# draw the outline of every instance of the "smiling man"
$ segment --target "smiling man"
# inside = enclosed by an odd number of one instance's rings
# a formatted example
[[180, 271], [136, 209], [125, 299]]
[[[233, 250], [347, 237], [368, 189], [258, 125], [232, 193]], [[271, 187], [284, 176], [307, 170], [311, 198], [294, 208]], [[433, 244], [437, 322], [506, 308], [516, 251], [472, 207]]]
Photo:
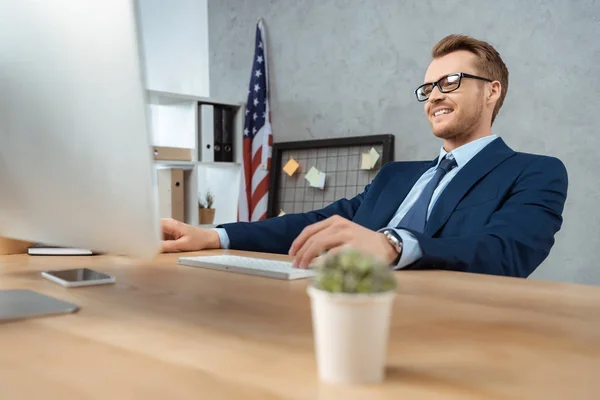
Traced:
[[508, 89], [508, 71], [498, 52], [488, 43], [463, 35], [450, 35], [435, 45], [432, 52], [432, 60], [425, 74], [424, 83], [415, 90], [416, 99], [423, 104], [434, 135], [443, 141], [439, 154], [434, 160], [421, 162], [395, 162], [386, 164], [363, 192], [351, 199], [340, 199], [323, 209], [301, 214], [291, 214], [258, 222], [225, 224], [213, 230], [198, 229], [172, 220], [163, 220], [163, 231], [171, 238], [163, 243], [165, 251], [185, 251], [219, 247], [294, 255], [297, 268], [304, 268], [323, 251], [335, 252], [352, 247], [377, 256], [396, 269], [441, 269], [521, 277], [528, 277], [549, 254], [562, 223], [562, 214], [567, 195], [568, 177], [563, 163], [554, 157], [515, 152], [491, 131]]

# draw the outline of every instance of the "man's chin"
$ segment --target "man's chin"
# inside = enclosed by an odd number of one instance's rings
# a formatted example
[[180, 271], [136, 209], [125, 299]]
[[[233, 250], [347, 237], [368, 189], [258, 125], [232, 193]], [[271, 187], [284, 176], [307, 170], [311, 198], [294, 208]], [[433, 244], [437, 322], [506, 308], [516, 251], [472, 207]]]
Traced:
[[437, 137], [441, 139], [447, 139], [452, 137], [456, 135], [455, 134], [452, 130], [445, 127], [436, 126], [432, 126], [432, 133]]

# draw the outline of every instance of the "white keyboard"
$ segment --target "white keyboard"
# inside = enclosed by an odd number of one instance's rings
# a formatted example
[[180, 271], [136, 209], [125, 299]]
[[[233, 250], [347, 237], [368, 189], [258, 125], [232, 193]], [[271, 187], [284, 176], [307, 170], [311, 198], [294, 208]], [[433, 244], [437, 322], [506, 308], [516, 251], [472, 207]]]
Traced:
[[180, 257], [177, 262], [182, 265], [207, 268], [239, 273], [255, 275], [287, 280], [307, 278], [314, 276], [315, 271], [311, 269], [304, 269], [294, 268], [291, 262], [280, 261], [249, 257], [229, 255], [217, 255], [213, 256]]

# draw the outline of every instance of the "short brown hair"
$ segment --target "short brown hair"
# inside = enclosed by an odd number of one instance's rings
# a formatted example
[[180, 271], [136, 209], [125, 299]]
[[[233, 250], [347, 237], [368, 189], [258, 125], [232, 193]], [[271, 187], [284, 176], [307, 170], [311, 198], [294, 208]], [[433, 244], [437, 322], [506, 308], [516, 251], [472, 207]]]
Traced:
[[441, 57], [453, 52], [461, 50], [465, 50], [475, 54], [478, 58], [475, 67], [481, 75], [489, 79], [499, 81], [501, 85], [501, 93], [493, 111], [492, 118], [492, 124], [502, 105], [508, 89], [508, 84], [509, 72], [500, 55], [493, 46], [486, 42], [464, 35], [453, 34], [442, 39], [432, 48], [432, 57], [435, 58]]

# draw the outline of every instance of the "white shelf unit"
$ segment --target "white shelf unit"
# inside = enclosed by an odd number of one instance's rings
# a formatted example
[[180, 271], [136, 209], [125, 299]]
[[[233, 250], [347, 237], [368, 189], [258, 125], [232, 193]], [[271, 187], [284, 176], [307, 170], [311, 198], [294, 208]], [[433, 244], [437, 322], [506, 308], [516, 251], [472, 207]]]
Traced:
[[[245, 109], [243, 104], [217, 99], [158, 91], [148, 90], [147, 97], [150, 126], [153, 146], [175, 147], [192, 149], [192, 160], [188, 161], [155, 160], [155, 168], [180, 168], [184, 170], [185, 208], [185, 222], [195, 226], [199, 226], [199, 199], [204, 197], [207, 191], [212, 192], [214, 199], [215, 217], [213, 225], [236, 221], [239, 194], [242, 154], [243, 132]], [[204, 105], [228, 106], [233, 112], [234, 119], [233, 128], [233, 162], [217, 162], [204, 160], [202, 148], [206, 143], [213, 143], [213, 129], [202, 129], [202, 113], [200, 107]]]
[[197, 163], [192, 161], [162, 160], [155, 160], [154, 162], [156, 167], [159, 168], [178, 168], [186, 170], [193, 170], [196, 164]]

